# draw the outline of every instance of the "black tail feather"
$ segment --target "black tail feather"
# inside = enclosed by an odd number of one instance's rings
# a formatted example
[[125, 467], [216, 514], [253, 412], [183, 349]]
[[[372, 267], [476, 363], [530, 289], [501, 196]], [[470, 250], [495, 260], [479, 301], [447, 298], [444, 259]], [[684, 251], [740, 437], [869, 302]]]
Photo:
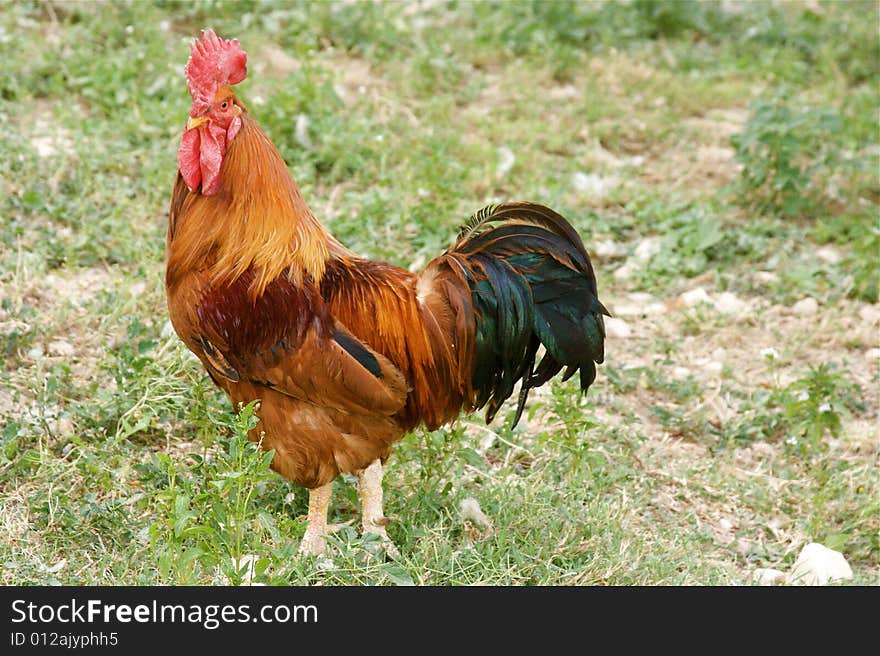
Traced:
[[[562, 380], [567, 380], [580, 370], [580, 387], [584, 393], [596, 379], [596, 364], [604, 360], [604, 316], [609, 314], [597, 297], [596, 281], [589, 257], [579, 236], [567, 220], [549, 208], [532, 203], [518, 202], [484, 208], [476, 213], [462, 230], [456, 243], [446, 254], [456, 261], [469, 287], [477, 320], [472, 381], [475, 407], [487, 407], [486, 420], [491, 422], [504, 401], [511, 396], [516, 382], [522, 382], [513, 426], [520, 421], [529, 390], [545, 383], [565, 368]], [[546, 351], [536, 368], [537, 353], [542, 344]]]

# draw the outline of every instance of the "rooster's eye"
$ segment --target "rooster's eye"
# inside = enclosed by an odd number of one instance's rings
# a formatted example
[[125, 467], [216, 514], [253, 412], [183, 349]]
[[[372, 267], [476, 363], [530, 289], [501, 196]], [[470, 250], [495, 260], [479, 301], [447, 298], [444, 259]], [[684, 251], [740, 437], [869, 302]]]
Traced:
[[228, 107], [228, 101], [224, 101], [220, 106], [221, 110], [226, 110]]

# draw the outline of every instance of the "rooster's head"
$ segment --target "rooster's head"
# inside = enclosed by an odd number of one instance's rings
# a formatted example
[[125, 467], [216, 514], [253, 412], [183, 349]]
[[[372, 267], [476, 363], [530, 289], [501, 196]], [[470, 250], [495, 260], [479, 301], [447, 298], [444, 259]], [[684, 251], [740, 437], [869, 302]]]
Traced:
[[236, 40], [225, 40], [218, 37], [211, 29], [202, 31], [202, 39], [192, 41], [190, 59], [184, 70], [192, 101], [189, 118], [179, 146], [178, 161], [180, 171], [189, 189], [194, 192], [201, 184], [201, 194], [208, 195], [216, 193], [220, 187], [220, 171], [227, 146], [238, 133], [242, 124], [241, 114], [245, 110], [232, 91], [231, 86], [245, 80], [247, 55]]

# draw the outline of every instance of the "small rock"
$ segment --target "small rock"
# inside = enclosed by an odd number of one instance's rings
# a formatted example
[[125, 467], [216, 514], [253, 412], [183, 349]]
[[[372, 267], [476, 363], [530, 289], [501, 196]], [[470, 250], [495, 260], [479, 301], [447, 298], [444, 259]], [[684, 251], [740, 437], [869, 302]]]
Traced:
[[665, 304], [656, 300], [648, 294], [643, 294], [639, 293], [630, 295], [630, 302], [626, 302], [621, 304], [615, 304], [610, 310], [614, 316], [647, 316], [666, 313], [667, 309]]
[[591, 196], [599, 198], [605, 195], [605, 193], [617, 185], [618, 181], [617, 177], [603, 177], [594, 173], [587, 174], [582, 172], [576, 172], [572, 178], [572, 184], [577, 191], [583, 192]]
[[752, 276], [755, 280], [755, 282], [759, 282], [765, 285], [771, 285], [775, 283], [779, 282], [779, 278], [776, 274], [771, 271], [755, 271]]
[[55, 155], [57, 151], [54, 145], [51, 137], [43, 136], [32, 138], [32, 144], [36, 150], [39, 157], [42, 158], [49, 158]]
[[602, 259], [610, 259], [622, 256], [624, 252], [623, 246], [618, 243], [611, 240], [600, 240], [593, 243], [592, 250], [596, 257]]
[[42, 358], [44, 355], [44, 348], [40, 345], [36, 345], [27, 351], [27, 356], [32, 360], [36, 360]]
[[860, 318], [864, 321], [870, 324], [880, 323], [880, 304], [872, 304], [870, 305], [865, 305], [859, 309], [858, 313]]
[[866, 351], [865, 356], [869, 361], [877, 360], [880, 359], [880, 348], [871, 348]]
[[631, 328], [624, 320], [616, 317], [605, 317], [604, 322], [605, 326], [606, 336], [613, 338], [625, 339], [631, 337]]
[[30, 331], [30, 326], [25, 322], [14, 320], [10, 320], [8, 321], [0, 322], [0, 335], [11, 335], [16, 332], [23, 333]]
[[336, 569], [337, 567], [331, 558], [325, 555], [320, 555], [315, 565], [316, 569], [320, 571], [331, 571]]
[[47, 422], [50, 432], [54, 435], [58, 437], [73, 435], [75, 431], [75, 426], [72, 420], [68, 417], [64, 416]]
[[718, 523], [720, 528], [726, 531], [732, 530], [733, 526], [732, 522], [726, 518], [721, 518]]
[[67, 566], [67, 559], [63, 558], [51, 566], [45, 568], [44, 572], [51, 573], [58, 573]]
[[691, 376], [691, 370], [685, 367], [677, 366], [672, 369], [672, 377], [677, 380], [684, 380]]
[[635, 260], [641, 263], [647, 262], [661, 251], [661, 243], [659, 238], [653, 237], [649, 237], [640, 241], [635, 250], [633, 256]]
[[781, 585], [785, 583], [786, 578], [786, 574], [780, 570], [769, 568], [760, 568], [755, 570], [752, 576], [752, 580], [755, 584], [765, 586]]
[[738, 538], [735, 542], [734, 548], [736, 552], [747, 558], [753, 555], [755, 551], [755, 543], [745, 538]]
[[129, 292], [131, 296], [136, 298], [142, 296], [145, 292], [147, 287], [145, 282], [141, 281], [139, 282], [133, 283], [129, 289]]
[[572, 100], [580, 97], [581, 93], [575, 86], [568, 84], [569, 85], [558, 86], [550, 88], [548, 92], [548, 98], [555, 100]]
[[818, 304], [816, 300], [810, 296], [799, 301], [792, 306], [792, 311], [799, 315], [806, 316], [815, 315], [818, 311]]
[[502, 178], [506, 176], [514, 166], [516, 160], [514, 152], [507, 146], [498, 147], [498, 155], [499, 161], [497, 166], [496, 173], [499, 178]]
[[815, 250], [815, 255], [821, 260], [830, 264], [835, 264], [839, 263], [842, 257], [839, 251], [829, 246], [824, 246]]
[[636, 267], [631, 261], [628, 261], [616, 269], [612, 275], [615, 280], [622, 281], [628, 281], [632, 276]]
[[51, 355], [62, 357], [69, 357], [73, 355], [75, 351], [73, 345], [66, 341], [58, 339], [60, 340], [54, 340], [50, 343], [48, 348]]
[[724, 314], [737, 314], [744, 311], [749, 308], [749, 304], [741, 299], [731, 292], [723, 292], [718, 294], [715, 300], [715, 306], [718, 311]]
[[164, 339], [169, 339], [176, 336], [176, 333], [170, 320], [166, 320], [161, 330], [160, 336]]
[[717, 361], [710, 361], [704, 364], [704, 370], [712, 374], [719, 374], [723, 371], [724, 367], [724, 363]]
[[463, 519], [470, 521], [482, 529], [486, 529], [492, 527], [492, 522], [490, 518], [484, 514], [478, 501], [473, 498], [465, 498], [460, 503], [460, 511]]
[[294, 136], [297, 142], [304, 148], [308, 150], [313, 149], [313, 144], [309, 134], [309, 119], [307, 115], [301, 112], [296, 118]]
[[731, 148], [712, 146], [700, 146], [697, 151], [697, 157], [698, 161], [704, 164], [711, 163], [715, 164], [727, 162], [733, 159], [735, 154]]
[[652, 295], [648, 293], [644, 292], [633, 292], [628, 295], [628, 299], [634, 303], [641, 305], [647, 305], [659, 302], [655, 299], [657, 298]]
[[853, 573], [849, 564], [841, 553], [826, 547], [818, 543], [810, 543], [803, 548], [792, 570], [787, 577], [787, 583], [816, 586], [854, 578]]
[[680, 297], [681, 301], [688, 307], [692, 307], [701, 303], [711, 304], [711, 299], [706, 291], [703, 287], [698, 287], [681, 294]]
[[614, 308], [609, 308], [615, 317], [628, 316], [643, 316], [643, 309], [641, 305], [623, 303], [625, 304], [617, 304], [612, 307]]

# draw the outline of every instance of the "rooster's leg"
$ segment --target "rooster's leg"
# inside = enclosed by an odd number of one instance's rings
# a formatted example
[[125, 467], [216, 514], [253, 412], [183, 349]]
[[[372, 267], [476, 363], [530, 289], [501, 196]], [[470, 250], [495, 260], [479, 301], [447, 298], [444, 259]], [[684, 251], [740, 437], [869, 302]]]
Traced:
[[383, 470], [381, 461], [377, 459], [358, 474], [359, 483], [358, 488], [362, 511], [362, 524], [364, 532], [374, 533], [380, 536], [385, 546], [386, 554], [396, 559], [399, 555], [398, 550], [388, 536], [385, 528], [389, 521], [384, 515], [383, 506], [383, 492], [382, 488]]
[[309, 505], [306, 531], [300, 546], [300, 554], [311, 555], [317, 556], [323, 554], [326, 548], [327, 517], [329, 504], [332, 492], [333, 481], [323, 486], [309, 490]]

